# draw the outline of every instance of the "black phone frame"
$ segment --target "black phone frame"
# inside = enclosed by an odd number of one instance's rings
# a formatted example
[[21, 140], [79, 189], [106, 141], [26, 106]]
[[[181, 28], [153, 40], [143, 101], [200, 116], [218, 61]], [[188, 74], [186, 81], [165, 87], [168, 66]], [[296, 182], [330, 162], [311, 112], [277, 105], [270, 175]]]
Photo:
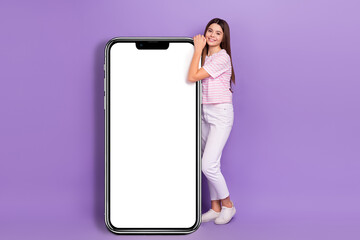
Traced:
[[105, 59], [104, 70], [105, 74], [104, 83], [104, 102], [105, 124], [105, 214], [105, 224], [110, 231], [115, 234], [148, 235], [148, 234], [169, 235], [188, 234], [194, 232], [200, 227], [201, 221], [201, 106], [201, 82], [197, 80], [196, 85], [196, 220], [193, 226], [189, 228], [117, 228], [112, 225], [110, 221], [110, 92], [110, 48], [116, 43], [127, 43], [131, 42], [136, 43], [137, 48], [148, 49], [167, 49], [172, 42], [176, 43], [180, 42], [185, 43], [190, 43], [194, 45], [193, 39], [188, 37], [117, 37], [108, 41], [105, 47]]

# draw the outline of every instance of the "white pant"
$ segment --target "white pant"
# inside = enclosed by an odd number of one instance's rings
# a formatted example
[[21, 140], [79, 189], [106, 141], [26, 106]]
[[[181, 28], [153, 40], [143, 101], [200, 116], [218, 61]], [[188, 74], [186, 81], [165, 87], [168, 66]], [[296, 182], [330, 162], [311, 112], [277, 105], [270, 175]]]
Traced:
[[231, 131], [233, 123], [234, 116], [232, 103], [221, 103], [217, 104], [202, 104], [202, 109], [202, 171], [207, 178], [211, 200], [216, 200], [223, 199], [229, 196], [229, 192], [224, 178], [220, 170], [220, 161], [223, 149]]

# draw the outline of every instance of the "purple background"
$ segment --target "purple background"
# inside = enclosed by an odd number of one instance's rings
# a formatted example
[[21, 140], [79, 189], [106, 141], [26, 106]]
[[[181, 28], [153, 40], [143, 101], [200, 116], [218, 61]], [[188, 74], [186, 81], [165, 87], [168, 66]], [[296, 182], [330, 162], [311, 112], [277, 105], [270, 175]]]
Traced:
[[[360, 239], [360, 162], [360, 94], [359, 1], [321, 0], [304, 1], [296, 0], [196, 1], [44, 1], [18, 1], [2, 0], [0, 4], [0, 30], [1, 34], [0, 57], [1, 74], [0, 97], [1, 122], [0, 127], [0, 239], [146, 239], [150, 238], [213, 239], [237, 237], [243, 239]], [[232, 132], [223, 153], [222, 169], [238, 212], [232, 222], [223, 226], [205, 222], [194, 234], [182, 236], [117, 236], [107, 231], [103, 221], [104, 203], [104, 146], [103, 77], [104, 46], [109, 39], [119, 36], [193, 36], [203, 32], [208, 20], [218, 16], [228, 21], [231, 31], [232, 58], [236, 75], [234, 98], [235, 120]], [[203, 211], [209, 208], [208, 184], [203, 184]]]

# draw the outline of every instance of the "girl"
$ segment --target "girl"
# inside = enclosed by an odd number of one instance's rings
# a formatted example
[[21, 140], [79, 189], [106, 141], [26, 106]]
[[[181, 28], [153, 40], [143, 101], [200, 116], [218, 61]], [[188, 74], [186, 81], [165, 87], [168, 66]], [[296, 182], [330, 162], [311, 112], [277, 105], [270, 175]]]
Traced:
[[[195, 49], [188, 75], [189, 81], [194, 82], [201, 80], [202, 86], [202, 170], [208, 181], [211, 200], [211, 209], [202, 215], [202, 222], [207, 222], [215, 219], [215, 224], [226, 224], [231, 220], [236, 211], [234, 206], [230, 198], [228, 189], [224, 178], [220, 170], [220, 162], [222, 151], [231, 131], [233, 123], [233, 112], [231, 82], [235, 83], [235, 78], [232, 64], [230, 46], [230, 32], [229, 27], [226, 21], [218, 18], [213, 18], [207, 25], [205, 29], [204, 35], [198, 35], [194, 37], [194, 45]], [[200, 58], [202, 55], [201, 68], [198, 69]]]

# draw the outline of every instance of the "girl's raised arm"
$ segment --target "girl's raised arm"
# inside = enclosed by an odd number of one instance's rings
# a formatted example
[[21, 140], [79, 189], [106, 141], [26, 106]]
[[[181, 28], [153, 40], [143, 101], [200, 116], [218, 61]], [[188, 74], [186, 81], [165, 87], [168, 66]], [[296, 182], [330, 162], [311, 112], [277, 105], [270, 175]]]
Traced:
[[194, 40], [194, 45], [195, 49], [193, 57], [190, 66], [188, 74], [188, 80], [192, 82], [195, 82], [201, 80], [210, 76], [208, 72], [203, 68], [198, 69], [199, 62], [201, 57], [202, 51], [206, 44], [206, 40], [204, 36], [199, 34], [193, 38]]

